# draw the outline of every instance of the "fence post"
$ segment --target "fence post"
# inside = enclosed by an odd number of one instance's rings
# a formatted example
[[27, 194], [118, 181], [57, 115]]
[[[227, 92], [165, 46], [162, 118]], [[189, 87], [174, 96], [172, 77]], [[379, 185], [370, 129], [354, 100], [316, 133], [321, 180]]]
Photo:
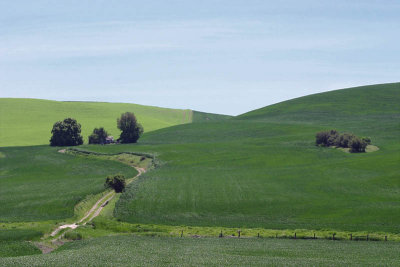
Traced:
[[297, 239], [296, 233], [295, 231], [294, 238], [295, 239]]
[[259, 232], [257, 236], [259, 239], [260, 235]]
[[385, 235], [385, 241], [387, 241], [387, 235]]
[[238, 238], [240, 238], [241, 231], [239, 229], [238, 232]]
[[181, 232], [181, 237], [183, 237], [183, 229]]
[[332, 240], [335, 240], [335, 233], [333, 233], [332, 236]]
[[350, 234], [350, 240], [352, 240], [352, 234]]
[[369, 234], [367, 234], [367, 241], [369, 241]]
[[222, 229], [219, 235], [220, 238], [224, 237], [223, 236]]
[[313, 239], [316, 239], [316, 234], [314, 232], [314, 236]]

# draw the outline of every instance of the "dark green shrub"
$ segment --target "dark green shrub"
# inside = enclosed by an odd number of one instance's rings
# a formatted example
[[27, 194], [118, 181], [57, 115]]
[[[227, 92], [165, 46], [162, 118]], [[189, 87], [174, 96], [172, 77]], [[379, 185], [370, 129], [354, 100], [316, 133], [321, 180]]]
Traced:
[[356, 153], [365, 152], [365, 149], [367, 145], [368, 144], [361, 139], [357, 137], [353, 137], [349, 143], [350, 152], [352, 153]]
[[120, 193], [124, 191], [126, 185], [126, 181], [124, 176], [121, 174], [118, 174], [110, 176], [107, 177], [104, 185], [106, 188], [110, 188], [114, 189], [116, 193]]
[[360, 138], [350, 133], [346, 133], [340, 134], [335, 130], [328, 131], [321, 131], [316, 134], [316, 145], [325, 146], [333, 146], [345, 148], [350, 148], [350, 152], [353, 153], [365, 152], [366, 146], [371, 143], [370, 138], [364, 137]]
[[331, 130], [329, 131], [322, 131], [317, 133], [316, 136], [316, 145], [327, 146], [335, 146], [338, 142], [339, 137], [339, 133], [335, 130]]
[[321, 131], [316, 134], [316, 145], [324, 146], [328, 146], [329, 132], [330, 131]]
[[345, 134], [341, 134], [339, 138], [339, 141], [337, 145], [338, 147], [347, 148], [349, 147], [349, 143], [355, 136], [353, 134], [347, 133], [343, 133]]
[[66, 239], [73, 240], [82, 240], [82, 235], [80, 233], [74, 232], [66, 232], [64, 236]]
[[143, 127], [138, 123], [136, 118], [134, 114], [130, 112], [125, 112], [127, 113], [121, 114], [121, 117], [117, 119], [117, 127], [122, 131], [118, 140], [122, 143], [136, 143], [137, 141], [143, 133]]
[[339, 137], [340, 137], [338, 132], [335, 130], [330, 130], [328, 134], [329, 134], [328, 140], [327, 141], [327, 145], [330, 146], [338, 146], [339, 141]]
[[106, 137], [107, 139], [108, 134], [103, 127], [99, 127], [101, 128], [96, 128], [94, 129], [92, 134], [89, 137], [89, 144], [104, 144], [106, 141]]
[[366, 144], [370, 145], [368, 144], [371, 144], [371, 139], [368, 137], [362, 137], [362, 142], [363, 140]]
[[83, 144], [83, 139], [81, 135], [80, 136], [81, 130], [81, 126], [75, 119], [67, 118], [62, 121], [59, 121], [54, 124], [51, 132], [52, 136], [50, 140], [50, 146], [74, 146]]

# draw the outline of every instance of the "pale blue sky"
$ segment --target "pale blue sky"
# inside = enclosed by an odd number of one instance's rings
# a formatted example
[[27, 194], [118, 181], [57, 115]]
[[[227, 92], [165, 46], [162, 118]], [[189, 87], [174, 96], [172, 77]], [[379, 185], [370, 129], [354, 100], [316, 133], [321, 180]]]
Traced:
[[0, 97], [24, 97], [63, 100], [81, 100], [136, 103], [140, 104], [179, 108], [189, 108], [197, 110], [235, 115], [273, 103], [308, 94], [358, 85], [400, 81], [400, 1], [383, 0], [379, 1], [250, 1], [223, 0], [219, 1], [83, 1], [2, 0], [0, 4]]

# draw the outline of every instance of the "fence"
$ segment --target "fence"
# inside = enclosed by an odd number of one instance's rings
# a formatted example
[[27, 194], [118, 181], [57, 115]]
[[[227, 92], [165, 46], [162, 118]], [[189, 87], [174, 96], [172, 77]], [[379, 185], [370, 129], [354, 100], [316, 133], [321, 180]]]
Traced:
[[[315, 232], [312, 236], [298, 236], [296, 232], [295, 231], [293, 235], [281, 235], [281, 236], [276, 233], [274, 238], [289, 239], [326, 239], [336, 241], [334, 240], [339, 240], [362, 241], [388, 241], [388, 235], [384, 235], [384, 239], [382, 239], [375, 237], [371, 237], [369, 234], [365, 235], [353, 235], [351, 232], [348, 236], [348, 239], [342, 237], [338, 238], [336, 237], [336, 233], [333, 233], [329, 236], [317, 236]], [[223, 231], [221, 229], [221, 231], [218, 235], [219, 238], [228, 238], [226, 237], [232, 238], [249, 238], [254, 237], [259, 238], [263, 238], [263, 236], [259, 234], [258, 232], [256, 236], [251, 236], [247, 235], [244, 237], [242, 235], [242, 231], [240, 230], [237, 231], [237, 236], [235, 235], [224, 235]], [[184, 236], [184, 232], [185, 231], [181, 230], [180, 234], [180, 238]], [[265, 238], [272, 238], [274, 237], [268, 236]], [[199, 235], [195, 235], [195, 237], [200, 237]]]

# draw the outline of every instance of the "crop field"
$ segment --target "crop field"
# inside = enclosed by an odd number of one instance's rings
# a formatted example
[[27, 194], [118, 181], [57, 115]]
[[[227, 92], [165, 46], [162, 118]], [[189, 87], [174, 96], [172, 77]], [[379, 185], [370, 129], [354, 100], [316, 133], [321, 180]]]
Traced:
[[4, 230], [0, 224], [0, 257], [10, 257], [24, 255], [41, 254], [41, 251], [37, 248], [31, 243], [30, 243], [25, 240], [30, 240], [39, 238], [43, 234], [37, 231], [31, 230]]
[[0, 241], [0, 258], [5, 257], [15, 257], [25, 255], [42, 254], [42, 252], [32, 244], [28, 242], [24, 241]]
[[[274, 229], [326, 229], [400, 233], [400, 194], [399, 141], [400, 131], [397, 119], [400, 115], [396, 104], [400, 102], [400, 84], [393, 84], [327, 92], [325, 99], [327, 103], [343, 99], [336, 113], [333, 105], [324, 104], [320, 99], [319, 115], [301, 114], [302, 107], [309, 105], [316, 96], [309, 96], [296, 100], [292, 109], [298, 120], [272, 121], [268, 107], [255, 118], [250, 113], [233, 120], [175, 126], [146, 134], [137, 145], [99, 146], [85, 146], [84, 149], [103, 152], [138, 151], [156, 153], [163, 164], [160, 168], [148, 173], [132, 184], [119, 200], [114, 213], [117, 218], [131, 223], [239, 227], [260, 227]], [[369, 136], [380, 149], [372, 153], [352, 154], [331, 148], [321, 148], [314, 145], [315, 132], [332, 128]], [[353, 111], [354, 105], [345, 99], [352, 99], [354, 92], [361, 96], [369, 95], [367, 105], [373, 107], [371, 112], [366, 108]], [[345, 114], [346, 121], [333, 119], [340, 113]], [[271, 106], [276, 110], [280, 110], [279, 105]], [[358, 105], [364, 105], [358, 100]]]
[[[19, 146], [28, 143], [47, 143], [49, 138], [39, 134], [18, 144], [0, 148], [0, 204], [0, 230], [0, 266], [93, 265], [112, 263], [117, 265], [262, 265], [266, 263], [282, 265], [356, 265], [399, 264], [400, 245], [392, 240], [399, 240], [400, 228], [400, 124], [400, 83], [339, 90], [295, 99], [250, 112], [234, 118], [208, 113], [180, 111], [180, 118], [169, 125], [161, 124], [144, 134], [137, 144], [117, 145], [82, 145], [74, 152], [58, 153], [59, 148], [47, 146]], [[71, 222], [75, 217], [83, 216], [104, 192], [104, 180], [107, 175], [120, 173], [133, 178], [138, 172], [129, 165], [146, 168], [156, 161], [156, 168], [145, 173], [129, 184], [125, 192], [117, 195], [91, 223], [68, 233], [72, 237], [78, 234], [86, 240], [67, 243], [49, 255], [32, 255], [40, 252], [30, 241], [38, 241], [62, 222]], [[315, 146], [315, 135], [318, 131], [331, 129], [369, 137], [375, 147], [368, 153], [347, 153], [339, 149]], [[97, 105], [113, 105], [106, 103], [88, 103], [88, 111], [78, 110], [82, 103], [47, 101], [55, 105], [79, 105], [66, 110], [75, 109], [83, 114], [91, 114]], [[389, 235], [389, 242], [347, 242], [349, 232], [360, 236], [370, 234], [371, 240], [384, 240], [385, 235]], [[307, 238], [316, 232], [322, 240], [335, 233], [343, 241], [313, 240], [290, 240], [295, 232], [299, 238]], [[208, 238], [222, 231], [232, 236], [239, 229], [244, 230], [242, 238]], [[133, 158], [124, 151], [151, 155], [157, 158]], [[279, 234], [282, 239], [254, 238], [260, 231], [265, 238]], [[22, 135], [31, 133], [20, 128], [14, 140], [20, 140]], [[152, 114], [165, 122], [172, 118]], [[25, 124], [35, 131], [36, 123]], [[184, 238], [176, 238], [184, 228]], [[95, 114], [97, 120], [108, 117]], [[101, 153], [85, 154], [84, 150]], [[189, 238], [196, 234], [203, 238]]]
[[59, 148], [44, 146], [36, 146], [34, 147], [18, 147], [0, 148], [4, 157], [0, 159], [0, 204], [0, 222], [40, 221], [64, 219], [74, 216], [74, 206], [88, 195], [98, 193], [104, 190], [105, 176], [119, 172], [129, 177], [133, 177], [137, 172], [133, 168], [118, 162], [104, 160], [85, 158], [62, 154], [57, 152]]
[[104, 127], [109, 133], [115, 137], [119, 136], [120, 132], [117, 128], [116, 119], [123, 113], [128, 111], [135, 113], [139, 121], [143, 126], [145, 132], [180, 124], [193, 122], [193, 111], [189, 110], [171, 109], [133, 104], [115, 103], [87, 102], [64, 102], [34, 99], [20, 99], [0, 98], [0, 134], [1, 132], [0, 146], [23, 146], [48, 144], [51, 134], [51, 130], [54, 123], [68, 117], [75, 118], [82, 126], [82, 133], [85, 142], [93, 129], [96, 127]]
[[398, 243], [384, 242], [345, 242], [297, 240], [251, 239], [186, 238], [176, 238], [133, 236], [121, 236], [103, 237], [85, 241], [79, 241], [68, 243], [53, 253], [45, 255], [37, 255], [18, 257], [0, 258], [0, 265], [5, 266], [102, 266], [106, 265], [119, 266], [263, 266], [267, 265], [304, 266], [336, 265], [351, 266], [379, 266], [384, 265], [395, 266], [400, 264], [400, 247]]

